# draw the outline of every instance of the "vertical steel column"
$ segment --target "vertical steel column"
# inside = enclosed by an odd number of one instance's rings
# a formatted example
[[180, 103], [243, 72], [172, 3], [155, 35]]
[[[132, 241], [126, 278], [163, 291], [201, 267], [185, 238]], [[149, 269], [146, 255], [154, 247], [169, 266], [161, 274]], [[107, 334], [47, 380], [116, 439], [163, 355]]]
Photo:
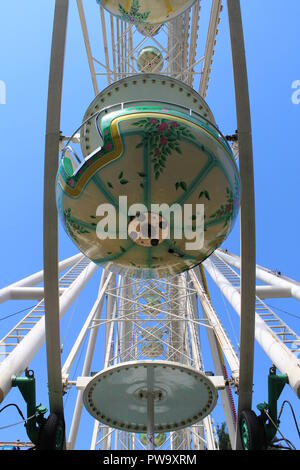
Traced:
[[60, 128], [61, 107], [65, 49], [69, 0], [56, 0], [55, 7], [49, 80], [46, 134], [44, 175], [44, 273], [45, 307], [46, 344], [47, 354], [48, 380], [50, 411], [58, 414], [63, 415], [62, 383], [61, 368], [60, 335], [59, 304], [58, 271], [58, 221], [56, 203], [55, 186], [58, 167]]
[[[198, 267], [194, 269], [194, 273], [198, 280], [200, 285], [194, 285], [196, 289], [201, 286], [203, 289], [203, 293], [199, 290], [198, 292], [200, 303], [201, 304], [204, 318], [209, 321], [210, 324], [214, 326], [214, 329], [207, 328], [207, 335], [215, 370], [216, 375], [224, 376], [225, 371], [224, 366], [223, 349], [225, 344], [219, 342], [215, 332], [215, 328], [216, 324], [214, 324], [210, 316], [209, 303], [212, 310], [213, 308], [210, 302], [203, 268], [201, 265], [200, 270]], [[228, 387], [220, 392], [223, 408], [232, 448], [234, 448], [236, 439], [236, 419], [230, 398]], [[235, 361], [237, 369], [233, 368], [234, 372], [238, 372], [239, 362], [237, 357], [235, 357]], [[225, 330], [223, 335], [226, 336]], [[206, 298], [204, 295], [206, 292]]]
[[93, 57], [92, 55], [90, 42], [88, 32], [82, 1], [83, 0], [77, 0], [77, 6], [80, 18], [81, 26], [83, 34], [85, 45], [88, 61], [90, 71], [95, 95], [98, 95], [99, 92], [98, 87]]
[[[74, 410], [72, 422], [69, 435], [68, 446], [68, 450], [73, 450], [75, 446], [79, 428], [83, 405], [83, 391], [79, 389], [77, 396], [76, 402]], [[97, 339], [99, 327], [94, 324], [90, 332], [89, 339], [82, 371], [82, 376], [88, 376], [90, 372]], [[103, 295], [95, 312], [93, 318], [91, 322], [96, 322], [100, 320], [102, 312], [104, 300], [104, 295]], [[104, 271], [103, 270], [102, 274], [98, 296], [100, 295], [102, 289], [106, 279], [107, 279], [107, 275], [112, 276]]]
[[[245, 409], [251, 409], [252, 403], [252, 395], [254, 360], [255, 311], [255, 270], [256, 266], [255, 227], [255, 209], [252, 134], [248, 82], [241, 9], [239, 0], [227, 0], [230, 30], [234, 77], [235, 83], [236, 104], [239, 142], [240, 156], [239, 161], [242, 190], [241, 197], [241, 317], [240, 340], [240, 362], [238, 415]], [[241, 448], [241, 443], [237, 432], [237, 448]]]
[[[103, 367], [108, 367], [112, 364], [112, 360], [114, 356], [114, 331], [115, 327], [114, 322], [109, 322], [115, 314], [117, 302], [117, 298], [112, 295], [114, 290], [116, 289], [116, 275], [113, 275], [108, 288], [109, 290], [107, 295], [106, 304], [106, 318], [107, 322], [105, 326], [105, 350], [108, 355], [107, 363]], [[110, 428], [106, 426], [103, 426], [98, 423], [98, 430], [100, 425], [102, 428], [103, 441], [102, 442], [102, 450], [109, 450], [109, 438]]]

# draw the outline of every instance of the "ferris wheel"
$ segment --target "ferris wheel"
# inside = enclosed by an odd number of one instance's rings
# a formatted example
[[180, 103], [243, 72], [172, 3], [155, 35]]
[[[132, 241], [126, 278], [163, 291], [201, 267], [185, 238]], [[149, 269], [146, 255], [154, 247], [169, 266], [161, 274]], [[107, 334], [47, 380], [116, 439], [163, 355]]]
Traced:
[[[249, 95], [241, 13], [239, 0], [227, 0], [235, 86], [238, 129], [230, 136], [223, 135], [206, 100], [214, 59], [223, 7], [221, 0], [212, 0], [208, 24], [200, 29], [201, 0], [94, 0], [94, 15], [99, 15], [102, 49], [93, 52], [84, 1], [76, 0], [95, 98], [86, 107], [85, 115], [72, 136], [65, 136], [60, 126], [61, 103], [69, 0], [56, 0], [52, 44], [47, 117], [44, 193], [44, 269], [0, 290], [0, 301], [34, 299], [38, 304], [0, 340], [0, 402], [4, 401], [14, 386], [19, 389], [27, 405], [26, 432], [36, 449], [75, 450], [83, 409], [90, 415], [92, 426], [91, 450], [218, 450], [218, 442], [212, 413], [220, 397], [232, 449], [269, 449], [274, 445], [279, 426], [277, 403], [284, 386], [290, 387], [300, 398], [300, 337], [266, 304], [265, 299], [290, 297], [300, 301], [300, 283], [256, 264], [255, 243], [254, 183]], [[60, 321], [99, 269], [102, 278], [92, 307], [63, 364], [61, 357]], [[252, 399], [255, 340], [270, 360], [268, 403], [259, 404], [259, 415], [255, 413]], [[208, 279], [214, 283], [240, 319], [240, 334], [238, 351], [226, 330], [209, 292]], [[36, 378], [29, 365], [46, 342], [50, 413], [36, 401]], [[66, 232], [80, 253], [62, 261], [58, 260], [58, 215]], [[221, 248], [232, 229], [240, 211], [241, 221], [241, 257]], [[77, 396], [71, 422], [65, 422], [63, 395], [72, 388], [76, 390]], [[83, 370], [71, 379], [71, 372], [78, 355], [84, 353]], [[101, 337], [102, 354], [94, 373], [96, 342]], [[205, 370], [205, 355], [211, 356], [215, 372]], [[204, 350], [201, 333], [207, 333], [208, 349]], [[204, 54], [200, 55], [200, 40], [205, 40]], [[99, 89], [99, 79], [107, 81], [106, 86]]]

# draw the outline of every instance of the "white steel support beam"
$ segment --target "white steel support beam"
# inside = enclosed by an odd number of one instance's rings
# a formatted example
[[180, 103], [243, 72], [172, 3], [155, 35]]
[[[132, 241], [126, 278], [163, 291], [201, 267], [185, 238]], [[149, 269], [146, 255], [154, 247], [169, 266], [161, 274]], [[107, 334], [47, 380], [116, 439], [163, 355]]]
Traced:
[[[198, 370], [202, 370], [204, 373], [201, 351], [200, 342], [197, 346], [195, 339], [196, 340], [195, 324], [194, 326], [190, 321], [188, 325], [191, 332], [191, 341], [192, 353], [195, 365]], [[201, 423], [203, 424], [203, 429], [205, 433], [205, 437], [207, 450], [216, 450], [216, 445], [213, 433], [212, 423], [211, 416], [207, 416]], [[187, 312], [190, 317], [192, 315], [191, 308], [191, 301], [192, 300], [188, 299], [187, 304]], [[222, 380], [223, 378], [223, 372], [222, 374]], [[223, 384], [222, 384], [224, 389], [224, 382]]]
[[[110, 280], [109, 287], [106, 299], [106, 321], [111, 320], [117, 307], [118, 299], [110, 295], [109, 291], [116, 289], [116, 274]], [[109, 354], [108, 363], [103, 367], [108, 367], [108, 365], [112, 365], [111, 363], [114, 351], [113, 350], [114, 344], [114, 340], [113, 335], [109, 341], [110, 336], [110, 332], [114, 327], [113, 323], [106, 323], [105, 328], [105, 352], [107, 353], [109, 347]], [[102, 428], [103, 435], [102, 450], [109, 450], [110, 445], [110, 441], [111, 435], [108, 427], [104, 426]], [[99, 430], [100, 423], [96, 420]]]
[[[255, 227], [255, 204], [252, 136], [250, 106], [247, 70], [240, 0], [227, 0], [229, 20], [234, 77], [239, 144], [239, 166], [242, 190], [241, 197], [241, 295], [240, 357], [239, 392], [238, 417], [243, 409], [252, 409], [252, 392], [254, 361], [255, 310], [255, 279], [256, 256]], [[237, 448], [241, 448], [241, 442], [239, 432], [237, 432]]]
[[[105, 353], [104, 362], [104, 369], [109, 367], [112, 356], [113, 346], [114, 322], [118, 314], [118, 309], [117, 311], [118, 303], [118, 299], [116, 298], [115, 302], [112, 298], [113, 305], [112, 306], [112, 310], [110, 314], [110, 319], [112, 320], [107, 326], [108, 329], [107, 334], [107, 340]], [[119, 293], [120, 291], [121, 281], [121, 277], [119, 277], [117, 292]]]
[[[203, 423], [199, 423], [195, 433], [193, 432], [192, 436], [194, 444], [194, 450], [205, 450], [205, 443], [204, 428]], [[198, 298], [196, 293], [187, 300], [190, 305], [191, 309], [191, 313], [194, 318], [199, 318], [198, 303]], [[200, 360], [200, 368], [204, 371], [203, 359], [201, 352], [201, 345], [200, 338], [199, 329], [194, 326], [193, 331], [194, 329], [194, 334], [196, 345], [198, 345], [198, 352], [197, 354]]]
[[203, 420], [204, 429], [205, 433], [206, 446], [207, 450], [216, 450], [216, 443], [213, 431], [212, 423], [212, 419], [210, 415]]
[[[224, 353], [232, 371], [232, 376], [238, 381], [239, 365], [239, 360], [221, 324], [206, 293], [202, 286], [202, 280], [204, 283], [206, 279], [202, 279], [202, 271], [199, 272], [199, 268], [194, 268], [189, 274], [198, 293], [204, 316], [214, 328], [213, 330], [207, 328], [207, 334], [215, 369], [217, 376], [224, 376], [225, 372], [223, 354]], [[234, 413], [233, 406], [234, 406], [230, 398], [228, 387], [220, 392], [223, 408], [232, 448], [234, 448], [236, 439], [236, 417]]]
[[[105, 350], [106, 352], [109, 346], [111, 349], [111, 343], [110, 345], [108, 344], [109, 338], [109, 333], [111, 329], [112, 325], [111, 321], [114, 309], [115, 302], [117, 301], [117, 297], [114, 297], [112, 294], [108, 293], [115, 290], [116, 286], [116, 278], [115, 276], [110, 280], [109, 287], [109, 292], [106, 294], [106, 315], [105, 334]], [[112, 351], [109, 352], [112, 353]]]
[[[180, 309], [183, 313], [186, 309], [186, 314], [190, 321], [188, 323], [188, 327], [190, 331], [190, 337], [192, 352], [192, 356], [194, 363], [195, 368], [204, 372], [204, 368], [202, 356], [201, 351], [201, 347], [199, 339], [197, 336], [195, 324], [191, 322], [193, 315], [193, 305], [190, 298], [187, 298], [181, 294], [184, 289], [186, 295], [186, 278], [182, 275], [178, 277], [178, 287], [181, 287], [179, 296], [180, 296], [182, 304]], [[204, 430], [207, 450], [216, 450], [216, 444], [214, 436], [212, 424], [212, 420], [211, 416], [208, 416], [202, 421]], [[177, 294], [174, 291], [175, 299]], [[176, 437], [179, 433], [174, 433]], [[181, 331], [181, 335], [184, 336], [183, 332]], [[188, 363], [185, 358], [185, 363]], [[223, 387], [224, 387], [224, 382], [222, 383]], [[187, 331], [185, 335], [187, 337]], [[222, 376], [223, 379], [223, 373]]]
[[194, 79], [193, 69], [193, 65], [195, 62], [196, 54], [197, 50], [198, 34], [200, 14], [200, 0], [197, 0], [193, 8], [193, 12], [191, 24], [191, 37], [190, 41], [189, 60], [189, 71], [187, 75], [188, 79], [187, 78], [187, 82], [192, 88]]
[[[280, 289], [282, 289], [281, 293], [286, 294], [279, 297], [292, 297], [300, 301], [300, 283], [298, 282], [280, 275], [277, 275], [271, 271], [264, 267], [257, 265], [256, 268], [256, 278], [266, 283], [279, 289], [278, 294], [280, 293]], [[236, 268], [240, 270], [241, 266], [241, 262], [239, 257], [230, 253], [226, 253], [221, 250], [217, 250], [217, 254], [227, 263]], [[262, 292], [267, 287], [263, 286], [259, 286]], [[290, 293], [290, 295], [287, 294]]]
[[292, 288], [286, 287], [265, 286], [256, 286], [256, 294], [259, 298], [263, 299], [274, 298], [289, 298], [293, 297], [292, 294]]
[[[44, 288], [42, 287], [13, 287], [15, 288], [11, 288], [7, 291], [7, 295], [5, 296], [5, 300], [42, 300], [44, 297]], [[67, 289], [61, 288], [59, 290], [59, 294], [61, 295]]]
[[105, 17], [104, 9], [103, 9], [102, 5], [99, 6], [100, 10], [100, 13], [101, 23], [103, 38], [105, 57], [108, 85], [112, 84], [111, 83], [111, 79], [110, 68], [109, 60], [108, 45], [106, 28]]
[[184, 64], [183, 59], [184, 55], [183, 52], [186, 47], [183, 42], [183, 37], [184, 32], [183, 27], [183, 17], [179, 16], [170, 22], [169, 26], [168, 47], [168, 53], [169, 73], [170, 75], [179, 79], [183, 79], [182, 74], [186, 68], [186, 64]]
[[[35, 286], [43, 281], [44, 277], [44, 272], [43, 270], [36, 273], [14, 283], [4, 288], [0, 289], [0, 303], [3, 303], [9, 300], [12, 300], [13, 296], [14, 289], [31, 287]], [[58, 271], [61, 272], [67, 269], [72, 266], [82, 258], [84, 257], [81, 253], [72, 257], [60, 262], [58, 266]]]
[[120, 36], [120, 20], [118, 17], [116, 20], [117, 38], [117, 61], [118, 67], [117, 65], [118, 73], [118, 79], [119, 81], [122, 77], [121, 68], [121, 61]]
[[77, 6], [79, 14], [81, 25], [83, 35], [85, 44], [89, 67], [91, 75], [93, 87], [94, 89], [95, 95], [98, 95], [99, 91], [97, 81], [94, 64], [92, 55], [90, 42], [88, 32], [82, 0], [77, 0]]
[[[95, 320], [100, 320], [105, 296], [105, 291], [113, 273], [107, 273], [103, 270], [97, 299], [88, 317], [89, 321], [88, 326]], [[77, 396], [75, 407], [68, 440], [68, 449], [73, 450], [75, 446], [79, 428], [83, 405], [83, 390], [79, 390]], [[95, 327], [90, 330], [90, 334], [81, 376], [88, 376], [90, 373], [98, 332], [99, 328]], [[86, 322], [80, 335], [85, 337], [86, 333], [87, 333]]]
[[99, 426], [99, 422], [95, 420], [94, 423], [92, 438], [91, 443], [90, 450], [96, 450], [97, 440]]
[[[44, 248], [44, 260], [45, 318], [42, 323], [45, 329], [46, 343], [49, 401], [51, 413], [55, 413], [63, 416], [63, 396], [61, 372], [60, 332], [59, 309], [58, 253], [58, 220], [55, 190], [59, 156], [61, 107], [67, 27], [69, 0], [56, 0], [55, 6], [49, 79], [45, 153], [44, 176], [44, 236], [43, 240]], [[23, 361], [27, 359], [25, 354]]]
[[199, 93], [204, 99], [206, 96], [209, 82], [213, 60], [214, 50], [216, 42], [216, 37], [218, 33], [218, 27], [220, 20], [220, 14], [222, 10], [222, 0], [213, 0], [209, 25], [206, 44], [205, 53], [205, 59], [202, 72], [199, 90]]
[[[43, 317], [15, 348], [11, 354], [0, 364], [0, 402], [2, 402], [4, 398], [11, 389], [12, 377], [20, 375], [27, 368], [42, 346], [45, 340], [45, 320]], [[98, 266], [91, 262], [87, 267], [60, 298], [60, 308], [59, 313], [61, 319], [79, 295], [98, 268]], [[61, 381], [61, 367], [59, 373]]]
[[86, 335], [91, 325], [93, 320], [97, 320], [97, 314], [102, 307], [104, 300], [105, 291], [110, 280], [112, 276], [110, 272], [105, 280], [106, 274], [104, 270], [102, 273], [100, 288], [96, 301], [83, 326], [69, 354], [62, 369], [63, 380], [67, 382], [71, 368], [82, 345]]
[[[255, 318], [255, 335], [256, 339], [271, 361], [282, 374], [287, 374], [289, 379], [289, 384], [300, 399], [300, 360], [290, 351], [286, 347], [258, 315], [256, 313]], [[230, 283], [211, 260], [207, 259], [204, 263], [205, 268], [213, 280], [217, 285], [228, 301], [240, 317], [241, 315], [241, 295], [238, 289]]]
[[[113, 345], [114, 325], [114, 321], [118, 313], [117, 309], [118, 305], [118, 296], [122, 292], [121, 287], [121, 276], [118, 280], [118, 284], [116, 287], [116, 275], [110, 277], [110, 281], [108, 286], [108, 290], [106, 298], [106, 320], [108, 320], [105, 326], [105, 354], [103, 370], [104, 369], [110, 366], [113, 354]], [[101, 425], [98, 420], [95, 420], [94, 423], [93, 433], [92, 437], [90, 450], [96, 450], [98, 433]], [[109, 428], [105, 427], [105, 429], [103, 432], [103, 439], [102, 450], [108, 450], [107, 438], [110, 437], [109, 432]], [[117, 286], [117, 296], [115, 297], [112, 296], [112, 291], [116, 289]]]
[[[183, 43], [184, 41], [183, 54], [183, 60], [182, 58], [184, 68], [186, 69], [187, 68], [188, 60], [188, 45], [189, 39], [190, 19], [190, 10], [187, 10], [184, 17], [184, 36]], [[183, 72], [182, 78], [183, 82], [187, 82], [188, 76], [187, 72], [185, 69]]]
[[113, 65], [114, 81], [117, 81], [116, 59], [116, 55], [115, 38], [114, 19], [114, 16], [110, 15], [110, 19], [111, 35], [111, 44], [113, 61]]
[[201, 305], [206, 316], [209, 321], [209, 325], [213, 326], [213, 330], [207, 329], [208, 334], [210, 331], [215, 334], [218, 341], [222, 349], [232, 372], [233, 378], [238, 378], [239, 374], [239, 360], [235, 351], [229, 339], [226, 334], [224, 329], [211, 303], [201, 285], [199, 269], [195, 269], [190, 272], [190, 276], [193, 282], [195, 288], [198, 294]]

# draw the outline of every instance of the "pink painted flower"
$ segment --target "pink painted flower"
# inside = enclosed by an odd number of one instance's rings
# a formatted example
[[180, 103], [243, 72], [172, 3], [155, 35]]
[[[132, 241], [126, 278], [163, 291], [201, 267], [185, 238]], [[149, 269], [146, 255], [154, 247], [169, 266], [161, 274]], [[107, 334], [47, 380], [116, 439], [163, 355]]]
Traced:
[[150, 124], [154, 125], [157, 124], [157, 119], [152, 118], [151, 120], [150, 118]]
[[158, 156], [160, 155], [160, 151], [157, 147], [155, 150], [155, 155]]
[[166, 123], [161, 123], [161, 124], [158, 130], [160, 132], [164, 132], [162, 131], [168, 130], [168, 123], [164, 122]]
[[160, 144], [164, 146], [165, 145], [168, 143], [168, 139], [166, 137], [162, 136], [160, 140]]
[[75, 185], [75, 180], [74, 179], [70, 179], [68, 182], [68, 184], [72, 187], [76, 186]]
[[180, 125], [175, 121], [171, 123], [171, 127], [174, 128], [176, 128]]
[[226, 211], [227, 213], [231, 213], [232, 209], [232, 205], [230, 204], [226, 206]]
[[108, 142], [105, 147], [106, 152], [107, 151], [111, 151], [113, 147], [113, 144], [110, 142]]

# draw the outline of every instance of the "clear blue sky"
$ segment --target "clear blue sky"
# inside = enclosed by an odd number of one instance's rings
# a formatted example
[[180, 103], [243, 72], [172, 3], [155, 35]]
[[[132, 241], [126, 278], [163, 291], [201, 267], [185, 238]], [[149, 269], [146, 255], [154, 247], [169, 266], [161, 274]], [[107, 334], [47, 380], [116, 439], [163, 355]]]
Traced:
[[[299, 143], [300, 107], [292, 104], [292, 82], [300, 79], [299, 0], [242, 0], [253, 126], [256, 202], [257, 262], [296, 279], [300, 279], [298, 245], [300, 225], [299, 219], [300, 175]], [[54, 0], [32, 0], [14, 2], [0, 1], [0, 79], [7, 84], [7, 105], [0, 105], [1, 203], [1, 270], [0, 287], [4, 286], [42, 268], [42, 236], [43, 168], [48, 76]], [[67, 135], [77, 128], [93, 94], [75, 0], [70, 0], [70, 9], [61, 130]], [[226, 6], [222, 15], [211, 81], [207, 100], [223, 133], [232, 133], [236, 128], [233, 81]], [[98, 276], [91, 283], [62, 324], [62, 337], [65, 346], [63, 360], [67, 357], [69, 347], [92, 304], [96, 292]], [[255, 357], [254, 404], [266, 400], [266, 387], [268, 368], [272, 365], [257, 345]], [[99, 14], [95, 0], [83, 0], [92, 34], [92, 48], [102, 57]], [[45, 369], [45, 352], [44, 348], [32, 364], [38, 380], [37, 399], [47, 404], [47, 381]], [[92, 431], [92, 419], [84, 412], [77, 448], [88, 448]], [[210, 283], [214, 304], [233, 339], [234, 337], [221, 296]], [[60, 226], [60, 260], [77, 252]], [[282, 431], [300, 448], [289, 411], [282, 421]], [[22, 425], [4, 432], [0, 430], [0, 440], [26, 438]], [[291, 300], [269, 302], [300, 317], [299, 303]], [[239, 253], [239, 229], [238, 223], [224, 247]], [[11, 303], [0, 305], [0, 317], [14, 312], [29, 303]], [[0, 415], [0, 427], [20, 420], [13, 409]], [[291, 400], [295, 407], [296, 415], [300, 415], [300, 405], [294, 394], [287, 388], [281, 397]], [[201, 22], [207, 24], [211, 0], [202, 0]], [[66, 418], [69, 426], [75, 395], [72, 391], [66, 405]], [[299, 333], [300, 321], [282, 313], [283, 319]], [[15, 322], [17, 318], [0, 323], [1, 338]], [[205, 338], [203, 334], [204, 357], [207, 369], [212, 369]], [[18, 392], [14, 391], [5, 402], [17, 401], [25, 409]], [[236, 315], [229, 308], [236, 333], [239, 329]], [[218, 405], [215, 412], [216, 423], [224, 420]], [[94, 370], [101, 369], [101, 356], [97, 356], [100, 363], [94, 365]], [[99, 80], [99, 89], [107, 85]], [[71, 328], [67, 327], [72, 316]]]

